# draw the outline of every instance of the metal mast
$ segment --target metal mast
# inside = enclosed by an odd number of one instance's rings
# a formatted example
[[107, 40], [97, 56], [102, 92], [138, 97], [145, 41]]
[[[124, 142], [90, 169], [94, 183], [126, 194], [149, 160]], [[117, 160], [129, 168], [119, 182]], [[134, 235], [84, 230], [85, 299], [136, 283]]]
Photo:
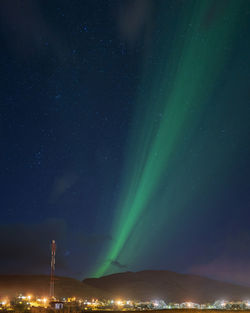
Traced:
[[55, 270], [55, 259], [56, 249], [56, 245], [55, 240], [52, 240], [51, 247], [51, 267], [50, 284], [50, 298], [54, 298], [54, 288], [55, 276], [54, 278]]

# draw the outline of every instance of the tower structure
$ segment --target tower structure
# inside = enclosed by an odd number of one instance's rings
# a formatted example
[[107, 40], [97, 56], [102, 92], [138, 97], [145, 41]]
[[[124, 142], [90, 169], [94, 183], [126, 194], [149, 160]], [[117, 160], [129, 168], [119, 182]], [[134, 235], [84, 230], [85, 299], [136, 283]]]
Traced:
[[56, 249], [56, 245], [55, 240], [52, 240], [51, 247], [51, 267], [50, 284], [50, 298], [54, 298], [54, 288], [55, 290], [54, 286], [55, 280], [54, 274], [55, 276], [55, 261]]

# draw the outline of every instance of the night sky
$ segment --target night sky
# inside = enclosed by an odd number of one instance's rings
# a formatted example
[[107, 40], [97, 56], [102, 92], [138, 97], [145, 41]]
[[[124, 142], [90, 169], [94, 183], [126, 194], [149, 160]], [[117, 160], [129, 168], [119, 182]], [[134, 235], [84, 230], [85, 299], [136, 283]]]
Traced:
[[0, 125], [1, 162], [0, 191], [1, 224], [0, 231], [0, 274], [49, 274], [50, 258], [50, 240], [55, 239], [57, 243], [56, 274], [74, 277], [80, 279], [124, 271], [136, 271], [148, 269], [163, 269], [202, 275], [218, 279], [250, 285], [250, 38], [250, 0], [244, 0], [36, 0], [2, 0], [0, 4], [1, 56]]

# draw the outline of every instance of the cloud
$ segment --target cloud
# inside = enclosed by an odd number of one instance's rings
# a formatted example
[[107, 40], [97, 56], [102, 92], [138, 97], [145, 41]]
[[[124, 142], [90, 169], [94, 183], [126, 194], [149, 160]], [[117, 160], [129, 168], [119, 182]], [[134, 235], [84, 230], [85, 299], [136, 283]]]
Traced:
[[66, 172], [60, 176], [56, 177], [54, 183], [51, 194], [51, 199], [50, 197], [51, 202], [55, 202], [68, 190], [76, 183], [78, 177], [77, 176], [74, 172]]
[[222, 0], [218, 1], [217, 0], [212, 0], [208, 9], [205, 13], [203, 20], [203, 24], [201, 26], [205, 28], [206, 29], [212, 26], [218, 19], [222, 19], [224, 18], [224, 14], [229, 4], [230, 3], [226, 0]]
[[126, 269], [129, 267], [127, 265], [123, 264], [122, 265], [119, 261], [115, 260], [113, 260], [109, 263], [112, 265], [119, 268], [120, 269]]
[[131, 0], [122, 2], [118, 16], [118, 24], [119, 30], [121, 37], [125, 40], [131, 45], [132, 45], [147, 32], [150, 27], [151, 23], [151, 19], [152, 1], [150, 0]]
[[250, 237], [248, 233], [243, 231], [239, 231], [231, 234], [223, 241], [219, 242], [216, 244], [219, 249], [216, 256], [210, 261], [199, 264], [194, 265], [189, 268], [187, 272], [220, 280], [234, 283], [246, 285], [250, 286], [250, 254], [249, 249], [250, 241]]
[[49, 24], [44, 17], [42, 9], [38, 1], [1, 0], [0, 5], [0, 13], [2, 32], [5, 37], [7, 44], [14, 54], [25, 58], [34, 56], [37, 52], [42, 53], [49, 49], [45, 49], [46, 45], [52, 48], [55, 55], [62, 60], [64, 55], [68, 53], [66, 46], [62, 44], [61, 37]]
[[195, 266], [191, 267], [188, 272], [194, 274], [204, 276], [223, 281], [231, 282], [237, 284], [250, 285], [250, 279], [249, 281], [250, 273], [250, 268], [249, 261], [243, 260], [229, 260], [223, 257], [219, 258], [212, 261], [208, 263]]
[[[1, 253], [0, 264], [0, 268], [3, 273], [9, 272], [12, 273], [49, 273], [50, 255], [50, 243], [52, 239], [62, 242], [64, 241], [67, 234], [67, 226], [63, 220], [56, 219], [52, 219], [40, 224], [15, 224], [1, 225], [0, 230], [0, 249]], [[63, 255], [60, 251], [57, 253], [56, 264], [58, 270], [67, 270], [67, 265]]]
[[111, 240], [110, 236], [106, 234], [95, 234], [87, 233], [82, 229], [73, 229], [62, 219], [48, 219], [41, 223], [26, 224], [22, 223], [16, 224], [0, 224], [0, 249], [1, 253], [0, 264], [0, 274], [49, 274], [50, 270], [50, 248], [51, 240], [55, 239], [57, 245], [56, 256], [56, 275], [68, 276], [80, 278], [86, 274], [88, 269], [95, 260], [101, 247], [106, 240]]

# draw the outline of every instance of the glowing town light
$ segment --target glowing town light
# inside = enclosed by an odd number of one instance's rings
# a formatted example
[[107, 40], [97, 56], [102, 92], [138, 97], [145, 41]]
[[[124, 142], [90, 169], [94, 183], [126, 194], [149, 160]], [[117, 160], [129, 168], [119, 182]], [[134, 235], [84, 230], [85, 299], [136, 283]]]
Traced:
[[121, 300], [117, 300], [116, 303], [119, 307], [120, 306], [122, 305], [122, 301]]
[[224, 307], [226, 306], [226, 302], [224, 300], [221, 302], [221, 306]]

